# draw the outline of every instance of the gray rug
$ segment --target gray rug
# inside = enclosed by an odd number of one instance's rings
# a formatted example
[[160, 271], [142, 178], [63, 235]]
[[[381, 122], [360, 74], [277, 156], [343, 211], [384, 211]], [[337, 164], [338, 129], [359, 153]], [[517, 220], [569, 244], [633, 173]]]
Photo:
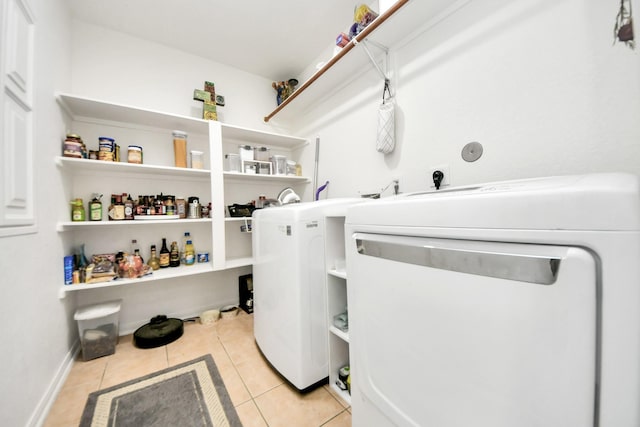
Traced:
[[209, 355], [112, 387], [89, 394], [79, 427], [99, 427], [103, 426], [118, 427], [167, 427], [171, 426], [190, 427], [217, 427], [221, 426], [238, 427], [242, 426], [234, 407], [229, 397], [214, 361]]

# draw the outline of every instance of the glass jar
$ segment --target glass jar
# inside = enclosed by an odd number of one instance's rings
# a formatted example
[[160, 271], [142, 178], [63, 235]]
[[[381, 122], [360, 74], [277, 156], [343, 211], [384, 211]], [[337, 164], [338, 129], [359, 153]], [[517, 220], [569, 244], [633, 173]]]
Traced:
[[129, 145], [128, 148], [128, 155], [127, 159], [128, 163], [138, 164], [142, 164], [143, 162], [143, 153], [142, 148], [141, 146], [133, 145]]
[[71, 220], [75, 222], [76, 221], [85, 221], [86, 217], [85, 209], [83, 205], [83, 200], [80, 198], [75, 198], [71, 203], [72, 208], [71, 211]]

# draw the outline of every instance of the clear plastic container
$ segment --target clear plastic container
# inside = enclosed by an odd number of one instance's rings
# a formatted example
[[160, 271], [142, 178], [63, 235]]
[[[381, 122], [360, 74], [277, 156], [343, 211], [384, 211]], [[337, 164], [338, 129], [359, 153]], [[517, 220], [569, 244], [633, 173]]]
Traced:
[[83, 360], [86, 361], [107, 355], [114, 354], [119, 334], [119, 314], [122, 300], [114, 300], [109, 302], [81, 307], [75, 312], [74, 319], [77, 320], [82, 350]]
[[174, 153], [175, 167], [180, 167], [187, 168], [187, 133], [179, 130], [175, 130], [172, 132], [173, 136]]
[[239, 151], [240, 157], [242, 161], [253, 161], [254, 159], [254, 154], [253, 147], [249, 145], [240, 145], [239, 147]]
[[276, 175], [286, 175], [287, 173], [287, 160], [286, 156], [280, 155], [273, 155], [272, 158], [273, 170], [273, 174]]
[[225, 167], [226, 171], [230, 172], [234, 172], [238, 173], [241, 172], [241, 166], [240, 155], [235, 153], [225, 154], [225, 163], [226, 163]]
[[264, 161], [268, 162], [269, 161], [270, 153], [270, 149], [266, 147], [255, 147], [254, 150], [254, 156], [255, 160], [260, 161]]
[[204, 169], [204, 153], [201, 151], [192, 150], [191, 153], [191, 168], [196, 169]]

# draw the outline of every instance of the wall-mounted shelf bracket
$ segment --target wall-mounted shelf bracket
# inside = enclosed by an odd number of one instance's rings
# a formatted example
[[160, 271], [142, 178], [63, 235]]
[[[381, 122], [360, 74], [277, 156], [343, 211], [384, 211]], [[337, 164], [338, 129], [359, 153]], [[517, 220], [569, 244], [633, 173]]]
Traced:
[[[358, 42], [354, 37], [353, 42], [356, 45], [361, 45], [365, 51], [375, 68], [385, 81], [386, 84], [390, 84], [389, 69], [389, 48], [383, 45], [365, 38], [362, 42]], [[384, 62], [386, 70], [383, 71], [377, 61], [376, 61], [369, 48], [369, 44], [370, 44], [378, 48], [384, 52], [385, 56]]]

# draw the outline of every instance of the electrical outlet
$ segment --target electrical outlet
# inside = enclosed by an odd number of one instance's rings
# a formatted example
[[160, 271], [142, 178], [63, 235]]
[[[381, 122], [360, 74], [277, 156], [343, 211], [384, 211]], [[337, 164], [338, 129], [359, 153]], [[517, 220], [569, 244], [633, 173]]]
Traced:
[[444, 175], [440, 185], [440, 189], [450, 186], [451, 180], [450, 170], [449, 165], [439, 165], [437, 166], [433, 166], [428, 169], [428, 174], [427, 179], [429, 184], [429, 188], [436, 190], [433, 178], [433, 173], [436, 171], [441, 171]]

